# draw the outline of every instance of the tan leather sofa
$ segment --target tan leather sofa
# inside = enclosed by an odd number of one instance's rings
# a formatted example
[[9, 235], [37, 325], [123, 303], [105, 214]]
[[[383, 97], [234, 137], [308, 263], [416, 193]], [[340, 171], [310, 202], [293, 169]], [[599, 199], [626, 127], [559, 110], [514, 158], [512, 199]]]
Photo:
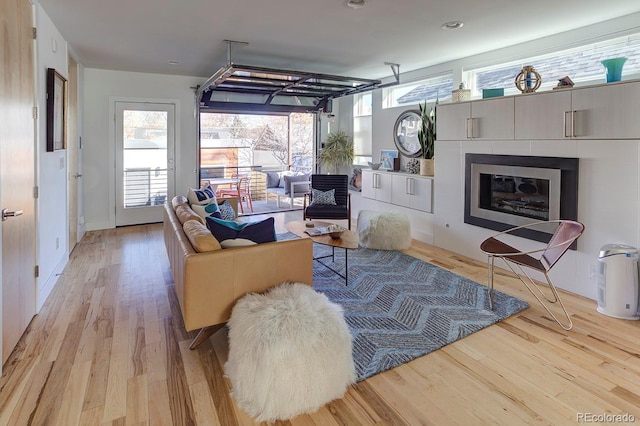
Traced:
[[164, 207], [164, 238], [177, 296], [180, 306], [186, 331], [200, 329], [199, 334], [190, 345], [192, 349], [203, 342], [229, 319], [233, 305], [243, 295], [250, 292], [260, 292], [284, 282], [300, 282], [312, 285], [312, 241], [308, 239], [298, 239], [266, 243], [243, 247], [222, 249], [206, 252], [196, 252], [185, 233], [171, 203], [167, 202]]

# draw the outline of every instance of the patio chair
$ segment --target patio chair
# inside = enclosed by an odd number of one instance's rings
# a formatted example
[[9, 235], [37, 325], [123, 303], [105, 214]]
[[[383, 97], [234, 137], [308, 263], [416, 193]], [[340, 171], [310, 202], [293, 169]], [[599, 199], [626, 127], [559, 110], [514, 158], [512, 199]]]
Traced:
[[[351, 208], [350, 195], [348, 189], [348, 181], [349, 177], [346, 175], [335, 175], [313, 174], [311, 177], [311, 188], [312, 190], [310, 194], [305, 194], [303, 205], [303, 216], [304, 220], [311, 219], [344, 219], [348, 220], [348, 228], [351, 229]], [[335, 189], [334, 196], [335, 204], [321, 204], [314, 201], [313, 196], [314, 190], [325, 192]]]
[[[493, 310], [494, 266], [495, 258], [501, 258], [511, 270], [522, 282], [559, 326], [565, 330], [570, 330], [573, 326], [572, 321], [548, 273], [551, 269], [570, 247], [583, 233], [585, 227], [582, 223], [570, 220], [553, 220], [549, 221], [539, 221], [512, 228], [496, 234], [482, 242], [480, 246], [481, 251], [488, 255], [488, 271], [489, 305]], [[557, 227], [551, 238], [544, 248], [527, 251], [521, 251], [499, 240], [498, 237], [509, 234], [521, 229], [539, 227], [543, 224], [558, 223]], [[543, 274], [552, 293], [551, 297], [547, 297], [542, 290], [526, 272], [523, 266]], [[562, 323], [551, 311], [545, 301], [551, 303], [558, 302], [566, 318], [566, 323]], [[521, 274], [517, 273], [513, 266], [518, 268]], [[530, 256], [536, 253], [536, 257]]]
[[232, 197], [237, 197], [241, 213], [244, 213], [243, 200], [247, 203], [247, 207], [253, 212], [252, 200], [250, 190], [250, 175], [233, 175], [232, 177], [238, 180], [234, 188], [228, 189], [221, 189], [217, 192], [223, 197], [227, 196]]

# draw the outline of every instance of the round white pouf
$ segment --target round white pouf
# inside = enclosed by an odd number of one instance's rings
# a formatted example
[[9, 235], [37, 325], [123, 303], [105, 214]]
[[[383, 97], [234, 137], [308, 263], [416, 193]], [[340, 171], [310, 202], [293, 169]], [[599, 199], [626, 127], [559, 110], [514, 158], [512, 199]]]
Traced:
[[233, 308], [231, 317], [227, 324], [229, 328], [229, 355], [224, 370], [232, 385], [232, 395], [239, 406], [258, 421], [270, 422], [289, 419], [301, 414], [313, 412], [327, 403], [343, 396], [348, 387], [355, 382], [356, 377], [352, 355], [352, 345], [350, 332], [344, 318], [342, 307], [329, 301], [325, 295], [315, 292], [310, 286], [298, 283], [280, 285], [263, 294], [248, 294], [242, 297]]
[[358, 215], [357, 224], [357, 233], [360, 245], [365, 248], [385, 250], [407, 250], [411, 245], [411, 232], [410, 223], [406, 215], [395, 212], [383, 212], [367, 210], [361, 210]]

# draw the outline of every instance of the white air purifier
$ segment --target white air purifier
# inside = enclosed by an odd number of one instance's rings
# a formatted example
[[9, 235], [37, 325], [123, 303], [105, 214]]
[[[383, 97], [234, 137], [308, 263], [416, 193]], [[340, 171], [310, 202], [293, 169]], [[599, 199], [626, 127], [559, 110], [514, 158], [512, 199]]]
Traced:
[[638, 263], [639, 257], [637, 248], [621, 244], [608, 244], [601, 248], [599, 256], [599, 270], [597, 282], [597, 292], [598, 312], [611, 317], [629, 320], [636, 320], [640, 319], [638, 312], [639, 295], [638, 288]]

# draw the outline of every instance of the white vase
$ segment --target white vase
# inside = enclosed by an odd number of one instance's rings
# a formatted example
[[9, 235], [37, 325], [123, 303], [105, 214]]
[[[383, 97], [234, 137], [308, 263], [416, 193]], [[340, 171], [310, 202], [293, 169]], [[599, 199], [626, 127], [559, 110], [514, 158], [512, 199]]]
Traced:
[[420, 175], [425, 176], [434, 176], [434, 160], [433, 158], [431, 159], [420, 159]]

